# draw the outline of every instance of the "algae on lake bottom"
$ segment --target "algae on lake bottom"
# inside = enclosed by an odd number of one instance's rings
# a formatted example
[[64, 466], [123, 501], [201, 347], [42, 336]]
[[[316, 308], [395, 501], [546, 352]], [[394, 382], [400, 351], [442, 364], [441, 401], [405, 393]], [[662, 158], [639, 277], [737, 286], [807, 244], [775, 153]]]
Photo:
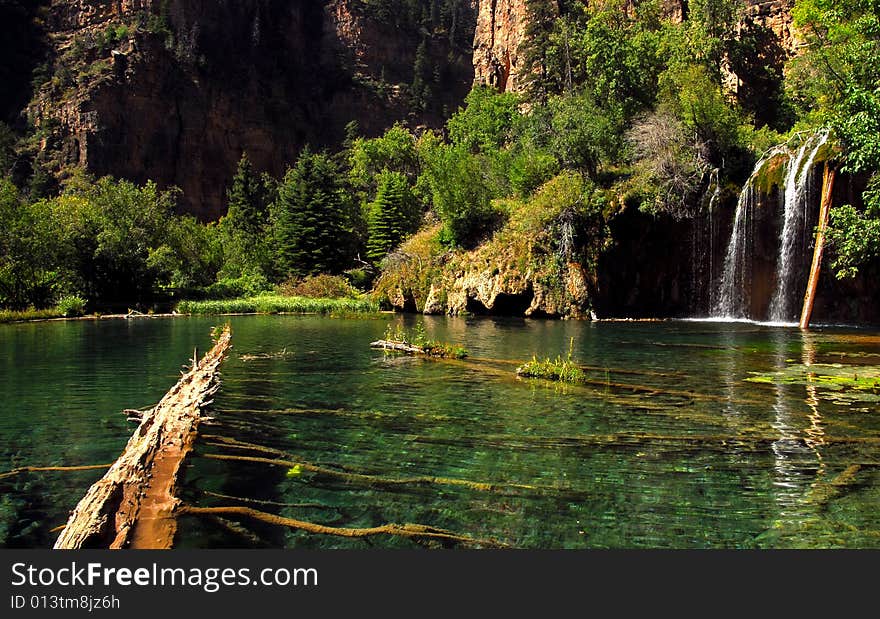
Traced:
[[781, 370], [763, 373], [759, 372], [750, 372], [751, 376], [746, 381], [756, 383], [778, 385], [799, 385], [816, 387], [822, 396], [839, 404], [846, 404], [866, 402], [880, 402], [880, 366], [865, 365], [827, 364], [817, 363], [808, 365], [802, 364], [792, 364]]

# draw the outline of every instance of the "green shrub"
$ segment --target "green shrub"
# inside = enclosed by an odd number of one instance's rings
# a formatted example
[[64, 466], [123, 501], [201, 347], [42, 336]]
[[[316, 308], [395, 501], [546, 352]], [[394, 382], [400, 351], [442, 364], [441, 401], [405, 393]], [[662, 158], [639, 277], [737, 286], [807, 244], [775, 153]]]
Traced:
[[322, 298], [327, 299], [350, 298], [357, 298], [359, 294], [343, 276], [321, 274], [300, 279], [296, 278], [286, 281], [277, 287], [277, 292], [284, 296], [293, 297]]
[[61, 298], [58, 302], [56, 308], [59, 313], [66, 317], [82, 316], [85, 312], [86, 300], [81, 297], [74, 295], [68, 295]]
[[237, 278], [224, 278], [212, 284], [205, 289], [205, 296], [209, 299], [219, 300], [224, 299], [233, 299], [241, 297], [250, 297], [259, 295], [261, 293], [271, 290], [271, 286], [267, 279], [260, 273], [247, 273]]

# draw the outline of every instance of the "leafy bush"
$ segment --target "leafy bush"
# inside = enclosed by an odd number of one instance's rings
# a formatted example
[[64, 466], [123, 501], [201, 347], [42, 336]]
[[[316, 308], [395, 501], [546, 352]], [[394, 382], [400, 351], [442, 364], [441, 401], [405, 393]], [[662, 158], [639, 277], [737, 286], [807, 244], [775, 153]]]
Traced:
[[467, 248], [473, 246], [498, 223], [498, 213], [491, 206], [494, 191], [487, 173], [487, 163], [484, 157], [470, 153], [468, 149], [462, 146], [437, 144], [422, 140], [420, 144], [420, 155], [423, 161], [423, 179], [429, 188], [434, 208], [444, 224], [444, 237], [452, 244]]
[[271, 290], [271, 286], [267, 279], [260, 273], [251, 272], [243, 275], [237, 278], [224, 278], [212, 284], [205, 289], [205, 296], [210, 299], [229, 299], [233, 298], [255, 296], [267, 291]]
[[512, 136], [512, 132], [516, 118], [519, 116], [517, 95], [510, 93], [499, 93], [491, 88], [477, 86], [465, 98], [466, 105], [450, 118], [447, 124], [450, 138], [454, 144], [463, 146], [471, 151], [498, 149], [507, 144]]
[[84, 314], [86, 304], [86, 300], [81, 297], [74, 295], [68, 295], [61, 298], [58, 302], [56, 308], [61, 315], [68, 317], [80, 316]]
[[300, 279], [290, 279], [277, 287], [277, 292], [284, 296], [331, 299], [348, 298], [357, 298], [360, 294], [352, 286], [345, 277], [326, 274], [321, 274]]

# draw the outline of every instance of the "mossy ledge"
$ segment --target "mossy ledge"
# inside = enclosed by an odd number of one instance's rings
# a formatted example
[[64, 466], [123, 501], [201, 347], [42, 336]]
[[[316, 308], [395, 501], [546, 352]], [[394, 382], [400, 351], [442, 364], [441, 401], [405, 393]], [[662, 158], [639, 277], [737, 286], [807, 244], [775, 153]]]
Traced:
[[[589, 318], [592, 310], [591, 295], [595, 287], [595, 264], [606, 241], [602, 225], [596, 222], [572, 227], [570, 218], [592, 218], [604, 197], [576, 174], [564, 173], [547, 182], [530, 200], [496, 200], [492, 205], [504, 223], [472, 250], [444, 245], [442, 224], [426, 226], [387, 257], [373, 291], [374, 298], [383, 305], [397, 310], [430, 314], [466, 315], [471, 314], [515, 315], [530, 317]], [[566, 242], [573, 230], [588, 228], [601, 231], [575, 243]]]

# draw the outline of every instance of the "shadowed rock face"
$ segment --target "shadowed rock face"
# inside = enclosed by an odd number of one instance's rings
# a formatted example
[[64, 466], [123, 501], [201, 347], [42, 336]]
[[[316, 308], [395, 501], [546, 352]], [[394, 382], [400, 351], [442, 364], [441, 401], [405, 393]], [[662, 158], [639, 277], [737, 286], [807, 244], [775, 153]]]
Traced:
[[[601, 317], [705, 317], [711, 314], [713, 292], [719, 287], [726, 249], [732, 232], [735, 204], [732, 198], [721, 203], [712, 217], [704, 213], [693, 219], [676, 220], [668, 216], [652, 216], [631, 208], [623, 212], [610, 222], [616, 245], [601, 256], [597, 271], [597, 288], [592, 299], [596, 313]], [[747, 286], [743, 293], [748, 318], [767, 321], [772, 296], [777, 285], [779, 236], [784, 222], [778, 187], [769, 193], [762, 193], [753, 214], [753, 236], [750, 240]], [[813, 317], [813, 323], [880, 324], [880, 306], [876, 301], [876, 283], [880, 270], [880, 260], [876, 259], [863, 267], [856, 279], [838, 280], [834, 275], [826, 258], [820, 277]], [[834, 188], [833, 204], [853, 204], [860, 207], [860, 197], [867, 181], [866, 175], [840, 174]], [[796, 289], [799, 295], [804, 292], [813, 247], [811, 234]], [[821, 189], [821, 167], [813, 177], [812, 195], [819, 197]], [[807, 220], [815, 222], [818, 214], [818, 199], [808, 207]]]
[[[414, 125], [440, 126], [444, 114], [458, 106], [473, 81], [470, 47], [461, 48], [447, 32], [423, 33], [365, 12], [362, 3], [351, 0], [106, 0], [45, 0], [44, 30], [49, 42], [49, 60], [56, 85], [49, 83], [37, 90], [26, 113], [47, 134], [41, 146], [51, 169], [59, 173], [78, 165], [97, 175], [110, 174], [142, 182], [152, 178], [162, 186], [175, 185], [184, 189], [182, 209], [209, 220], [221, 215], [225, 207], [225, 190], [242, 152], [247, 150], [256, 168], [280, 176], [306, 143], [316, 148], [340, 143], [347, 123], [355, 119], [364, 134], [378, 134], [398, 119]], [[431, 106], [415, 108], [406, 87], [412, 82], [415, 54], [424, 38], [430, 66], [444, 83], [434, 89]], [[463, 2], [458, 25], [470, 40], [475, 18], [471, 3]], [[107, 45], [94, 45], [122, 25], [129, 29]]]

